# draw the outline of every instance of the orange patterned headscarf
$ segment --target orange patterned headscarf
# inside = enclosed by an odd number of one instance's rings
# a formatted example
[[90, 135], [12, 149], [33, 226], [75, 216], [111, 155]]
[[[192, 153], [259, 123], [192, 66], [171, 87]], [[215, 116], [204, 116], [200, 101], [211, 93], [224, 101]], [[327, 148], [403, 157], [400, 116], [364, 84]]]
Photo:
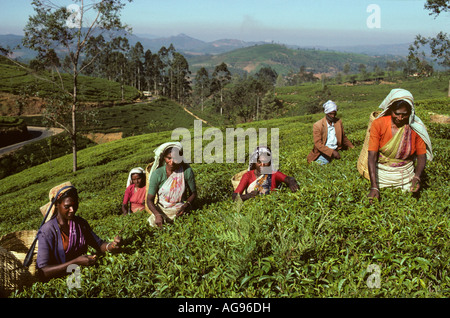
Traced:
[[43, 216], [45, 216], [50, 208], [52, 210], [49, 214], [50, 217], [47, 217], [46, 222], [51, 219], [53, 215], [55, 212], [55, 208], [54, 204], [58, 198], [62, 196], [64, 193], [73, 188], [74, 188], [70, 181], [68, 181], [52, 188], [49, 193], [49, 199], [50, 201], [45, 205], [40, 208], [40, 210]]

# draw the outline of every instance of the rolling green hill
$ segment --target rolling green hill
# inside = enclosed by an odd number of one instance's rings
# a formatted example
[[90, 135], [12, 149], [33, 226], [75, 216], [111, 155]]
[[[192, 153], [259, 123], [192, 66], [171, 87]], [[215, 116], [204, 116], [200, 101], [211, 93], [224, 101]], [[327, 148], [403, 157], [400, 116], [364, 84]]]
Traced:
[[[337, 87], [339, 111], [349, 138], [357, 148], [341, 153], [342, 159], [323, 167], [306, 163], [306, 157], [312, 147], [312, 126], [323, 114], [298, 116], [248, 123], [238, 127], [249, 128], [278, 128], [280, 135], [280, 171], [296, 178], [301, 189], [293, 194], [285, 187], [270, 195], [238, 203], [231, 201], [232, 189], [230, 179], [234, 174], [246, 168], [246, 163], [192, 163], [198, 188], [199, 199], [193, 213], [160, 230], [148, 227], [146, 212], [125, 216], [119, 215], [129, 169], [138, 166], [145, 167], [151, 160], [155, 147], [171, 138], [171, 131], [134, 136], [79, 151], [79, 172], [71, 173], [71, 155], [62, 157], [5, 178], [0, 183], [0, 234], [25, 229], [37, 229], [42, 218], [39, 208], [47, 202], [49, 189], [69, 179], [80, 191], [80, 205], [78, 214], [88, 220], [97, 234], [109, 240], [123, 228], [124, 249], [121, 253], [103, 255], [95, 266], [81, 268], [81, 289], [68, 289], [66, 278], [54, 279], [48, 283], [37, 283], [12, 297], [116, 297], [120, 298], [169, 297], [223, 298], [258, 297], [445, 297], [450, 297], [449, 255], [450, 251], [450, 189], [448, 175], [450, 167], [449, 126], [430, 122], [429, 111], [442, 112], [448, 107], [448, 97], [441, 87], [432, 87], [416, 94], [417, 112], [429, 129], [435, 157], [427, 166], [420, 197], [392, 189], [383, 189], [381, 202], [369, 205], [367, 199], [369, 183], [358, 174], [356, 165], [363, 142], [370, 113], [376, 109], [391, 87], [358, 86]], [[372, 288], [368, 282], [371, 278], [370, 265], [379, 267], [380, 288]], [[203, 140], [203, 146], [211, 141]]]
[[[0, 110], [0, 114], [8, 115], [16, 105], [17, 96], [41, 98], [49, 97], [59, 91], [59, 87], [50, 81], [53, 80], [60, 83], [56, 73], [45, 71], [36, 72], [32, 70], [26, 65], [20, 66], [10, 61], [4, 57], [0, 55], [0, 93], [16, 95], [16, 99], [1, 99]], [[80, 102], [91, 102], [107, 104], [111, 104], [115, 102], [121, 102], [121, 91], [119, 83], [103, 79], [84, 76], [79, 76], [79, 90], [78, 94]], [[140, 96], [139, 91], [133, 87], [125, 86], [124, 95], [125, 101], [132, 101]], [[62, 74], [63, 82], [65, 88], [70, 90], [72, 86], [72, 80], [68, 74]], [[24, 108], [28, 107], [25, 103]]]
[[352, 72], [358, 72], [358, 68], [359, 64], [363, 64], [369, 67], [382, 64], [386, 61], [386, 57], [375, 57], [362, 54], [348, 53], [310, 49], [290, 49], [285, 46], [276, 44], [265, 44], [248, 47], [217, 55], [193, 56], [186, 56], [191, 70], [194, 74], [200, 67], [205, 67], [212, 74], [214, 67], [224, 62], [229, 66], [230, 71], [241, 73], [244, 71], [251, 73], [257, 72], [261, 67], [272, 67], [278, 74], [287, 75], [289, 71], [298, 72], [301, 66], [305, 66], [307, 71], [314, 71], [314, 73], [335, 73], [343, 70], [344, 65], [348, 63], [351, 67]]

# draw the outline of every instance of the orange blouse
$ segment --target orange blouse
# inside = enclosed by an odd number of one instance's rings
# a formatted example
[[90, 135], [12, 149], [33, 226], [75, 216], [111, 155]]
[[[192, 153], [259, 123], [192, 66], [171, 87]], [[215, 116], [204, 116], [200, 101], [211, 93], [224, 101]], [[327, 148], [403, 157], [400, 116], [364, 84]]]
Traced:
[[63, 243], [63, 247], [64, 251], [67, 251], [69, 244], [69, 237], [66, 233], [61, 230], [60, 232], [61, 232], [62, 241]]
[[[391, 115], [387, 116], [384, 116], [373, 121], [371, 126], [369, 144], [368, 151], [374, 151], [378, 152], [380, 148], [384, 146], [392, 137], [391, 120]], [[412, 131], [411, 138], [412, 143], [411, 148], [411, 155], [415, 153], [418, 155], [426, 154], [426, 144], [418, 134], [414, 131]]]

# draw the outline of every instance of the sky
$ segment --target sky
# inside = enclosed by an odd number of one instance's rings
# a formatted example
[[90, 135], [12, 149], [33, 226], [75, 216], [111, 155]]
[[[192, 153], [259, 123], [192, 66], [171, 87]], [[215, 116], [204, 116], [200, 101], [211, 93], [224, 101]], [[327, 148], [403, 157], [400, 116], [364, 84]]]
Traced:
[[[441, 31], [450, 33], [450, 13], [441, 13], [437, 18], [424, 8], [425, 0], [251, 0], [135, 0], [127, 4], [122, 11], [122, 21], [130, 26], [136, 35], [146, 34], [156, 37], [167, 37], [183, 33], [194, 38], [208, 42], [221, 39], [236, 39], [246, 41], [262, 41], [303, 46], [337, 46], [408, 43], [412, 42], [417, 34], [432, 36]], [[0, 0], [0, 34], [16, 34], [21, 35], [30, 15], [34, 13], [30, 0]], [[64, 6], [80, 2], [73, 0], [51, 0]]]

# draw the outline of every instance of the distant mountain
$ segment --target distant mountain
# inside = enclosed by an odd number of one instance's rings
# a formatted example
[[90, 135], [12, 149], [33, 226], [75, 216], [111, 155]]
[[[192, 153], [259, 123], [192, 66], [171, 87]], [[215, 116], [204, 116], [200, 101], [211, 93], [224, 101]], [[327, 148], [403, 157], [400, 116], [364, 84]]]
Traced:
[[168, 47], [172, 44], [178, 52], [190, 54], [218, 54], [258, 44], [262, 44], [265, 42], [248, 42], [232, 39], [223, 39], [210, 42], [205, 42], [191, 37], [185, 34], [180, 34], [175, 36], [156, 38], [148, 38], [135, 35], [129, 36], [129, 41], [131, 45], [135, 45], [139, 41], [143, 46], [145, 50], [149, 49], [153, 52], [157, 52], [162, 46]]
[[[344, 65], [348, 63], [352, 67], [352, 71], [357, 72], [359, 64], [364, 64], [370, 67], [376, 65], [382, 66], [387, 59], [398, 59], [407, 55], [407, 44], [376, 46], [364, 46], [321, 48], [303, 48], [299, 46], [288, 46], [280, 44], [268, 44], [264, 42], [249, 42], [233, 39], [223, 39], [210, 42], [201, 41], [184, 34], [168, 37], [149, 38], [153, 35], [133, 35], [127, 35], [131, 47], [140, 42], [145, 49], [157, 53], [162, 46], [169, 47], [172, 43], [177, 51], [185, 55], [193, 73], [202, 66], [212, 71], [214, 67], [222, 62], [227, 63], [233, 72], [241, 73], [245, 72], [252, 73], [264, 66], [269, 66], [273, 68], [280, 74], [287, 75], [291, 70], [298, 71], [301, 66], [315, 73], [328, 73], [333, 74], [342, 70]], [[30, 60], [36, 56], [36, 52], [26, 49], [14, 49], [17, 45], [21, 44], [22, 36], [9, 34], [0, 36], [0, 46], [13, 49], [15, 57], [22, 61]]]
[[18, 58], [21, 60], [29, 60], [37, 56], [37, 53], [34, 51], [26, 48], [22, 48], [18, 49], [17, 46], [22, 45], [22, 40], [23, 36], [11, 34], [8, 34], [4, 35], [0, 35], [0, 46], [4, 48], [6, 48], [12, 51], [13, 51], [13, 58]]
[[388, 55], [403, 56], [407, 56], [409, 52], [408, 50], [411, 43], [401, 43], [399, 44], [391, 44], [369, 45], [343, 46], [327, 47], [318, 47], [318, 49], [325, 49], [338, 51], [342, 52], [353, 53], [365, 54], [375, 56]]
[[287, 75], [291, 72], [297, 72], [304, 66], [306, 71], [316, 74], [324, 73], [330, 75], [343, 71], [344, 65], [349, 64], [352, 73], [358, 73], [360, 64], [365, 64], [370, 71], [375, 65], [384, 66], [387, 60], [400, 59], [400, 57], [388, 56], [371, 56], [364, 54], [350, 53], [312, 49], [290, 48], [284, 45], [274, 44], [263, 44], [239, 49], [216, 55], [185, 55], [193, 74], [201, 67], [205, 67], [211, 75], [213, 71], [214, 67], [224, 62], [228, 65], [230, 71], [237, 73], [254, 73], [263, 67], [270, 67], [275, 70], [278, 74]]

